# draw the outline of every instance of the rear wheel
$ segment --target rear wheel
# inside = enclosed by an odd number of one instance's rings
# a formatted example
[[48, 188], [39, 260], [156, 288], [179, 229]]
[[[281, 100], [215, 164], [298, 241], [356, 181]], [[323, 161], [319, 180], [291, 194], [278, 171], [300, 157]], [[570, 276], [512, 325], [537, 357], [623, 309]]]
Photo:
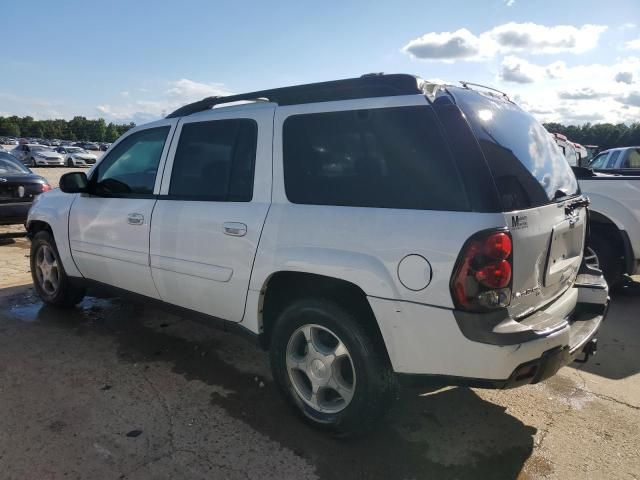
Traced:
[[67, 161], [67, 167], [71, 167], [70, 168], [75, 166], [74, 163], [71, 158], [68, 158]]
[[64, 270], [53, 236], [47, 231], [40, 231], [32, 239], [30, 261], [32, 278], [36, 292], [45, 303], [59, 307], [72, 307], [80, 302], [85, 294], [85, 290], [72, 285]]
[[293, 303], [280, 314], [273, 331], [270, 353], [272, 370], [276, 383], [295, 409], [314, 426], [328, 429], [343, 435], [363, 433], [375, 427], [392, 400], [395, 386], [392, 372], [385, 354], [379, 343], [355, 315], [331, 300], [317, 299], [301, 299]]
[[[621, 281], [622, 271], [622, 264], [621, 255], [616, 253], [615, 244], [611, 242], [611, 236], [609, 240], [600, 232], [596, 232], [592, 231], [590, 235], [589, 242], [587, 246], [587, 255], [585, 259], [588, 264], [596, 265], [602, 272], [610, 287], [613, 287]], [[589, 259], [595, 255], [595, 261], [593, 258]], [[591, 256], [588, 252], [592, 252]]]

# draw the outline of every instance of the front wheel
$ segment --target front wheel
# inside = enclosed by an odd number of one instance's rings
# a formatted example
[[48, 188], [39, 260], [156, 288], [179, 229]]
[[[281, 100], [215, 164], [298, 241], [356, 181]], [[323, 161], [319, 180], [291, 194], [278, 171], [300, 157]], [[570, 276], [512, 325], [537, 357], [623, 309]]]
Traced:
[[75, 166], [74, 163], [71, 158], [68, 158], [67, 161], [67, 167], [71, 168]]
[[59, 307], [72, 307], [80, 302], [85, 294], [85, 290], [72, 285], [64, 270], [53, 236], [48, 231], [40, 231], [34, 237], [31, 244], [30, 266], [34, 286], [38, 295], [45, 303]]
[[30, 168], [31, 167], [35, 167], [37, 166], [36, 163], [35, 159], [32, 156], [29, 163]]
[[294, 302], [281, 313], [274, 328], [270, 351], [271, 365], [275, 381], [290, 403], [314, 426], [331, 430], [342, 435], [361, 434], [374, 428], [390, 404], [395, 388], [394, 378], [387, 358], [380, 343], [364, 324], [352, 313], [333, 301], [321, 299], [303, 299]]

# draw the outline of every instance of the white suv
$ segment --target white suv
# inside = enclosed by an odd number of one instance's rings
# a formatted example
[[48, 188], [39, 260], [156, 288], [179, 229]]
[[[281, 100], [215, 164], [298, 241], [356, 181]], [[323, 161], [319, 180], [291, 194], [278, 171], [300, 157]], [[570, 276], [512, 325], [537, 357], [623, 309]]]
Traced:
[[32, 241], [31, 261], [35, 289], [45, 302], [63, 307], [78, 304], [89, 285], [109, 286], [194, 312], [247, 332], [269, 350], [274, 378], [292, 404], [314, 424], [347, 433], [369, 429], [389, 404], [398, 383], [506, 388], [543, 380], [583, 352], [587, 356], [594, 351], [594, 337], [608, 306], [608, 289], [599, 272], [583, 265], [587, 202], [580, 194], [576, 178], [542, 126], [501, 94], [427, 83], [410, 75], [369, 75], [359, 78], [270, 90], [221, 98], [211, 97], [184, 107], [162, 120], [127, 131], [91, 171], [65, 174], [58, 190], [41, 196], [31, 210], [27, 224]]

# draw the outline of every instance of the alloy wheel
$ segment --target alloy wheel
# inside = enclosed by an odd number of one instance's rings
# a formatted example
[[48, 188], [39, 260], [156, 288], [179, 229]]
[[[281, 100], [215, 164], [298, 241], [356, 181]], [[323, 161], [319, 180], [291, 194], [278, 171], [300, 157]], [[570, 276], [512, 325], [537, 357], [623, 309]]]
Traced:
[[55, 295], [59, 289], [60, 283], [60, 272], [57, 259], [51, 247], [47, 245], [43, 245], [37, 250], [35, 263], [36, 267], [36, 275], [39, 285], [46, 294], [51, 295]]
[[286, 354], [286, 361], [287, 373], [295, 391], [304, 402], [315, 410], [322, 413], [334, 414], [346, 409], [355, 394], [356, 376], [352, 358], [347, 348], [335, 333], [323, 326], [315, 324], [308, 324], [300, 327], [291, 335], [287, 345]]

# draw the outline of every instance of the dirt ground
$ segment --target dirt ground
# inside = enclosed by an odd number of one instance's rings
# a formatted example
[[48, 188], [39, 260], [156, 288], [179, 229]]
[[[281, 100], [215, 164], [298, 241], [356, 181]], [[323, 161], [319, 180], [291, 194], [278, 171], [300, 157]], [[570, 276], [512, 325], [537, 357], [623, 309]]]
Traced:
[[76, 310], [62, 311], [43, 306], [29, 286], [28, 241], [23, 238], [5, 238], [0, 241], [0, 470], [5, 479], [120, 478], [278, 478], [335, 478], [406, 479], [434, 478], [603, 479], [637, 479], [640, 475], [640, 299], [630, 291], [616, 294], [600, 334], [598, 355], [585, 365], [573, 364], [541, 384], [505, 391], [453, 388], [435, 392], [403, 391], [391, 412], [372, 436], [357, 440], [339, 440], [310, 429], [293, 414], [277, 394], [270, 377], [266, 355], [242, 339], [150, 306], [120, 300], [89, 297]]

